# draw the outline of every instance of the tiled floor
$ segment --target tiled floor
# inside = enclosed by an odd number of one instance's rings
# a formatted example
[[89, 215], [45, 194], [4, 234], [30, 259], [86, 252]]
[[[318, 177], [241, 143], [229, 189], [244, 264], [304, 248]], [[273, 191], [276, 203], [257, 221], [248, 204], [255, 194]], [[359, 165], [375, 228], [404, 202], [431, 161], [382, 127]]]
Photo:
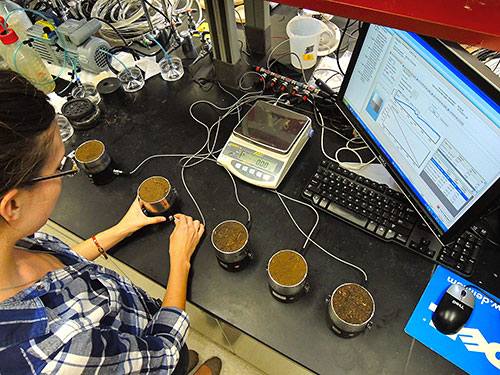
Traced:
[[[221, 375], [263, 375], [267, 374], [307, 375], [311, 373], [236, 329], [208, 315], [188, 302], [187, 309], [191, 322], [191, 327], [187, 339], [187, 343], [190, 349], [196, 350], [199, 354], [200, 364], [212, 356], [218, 356], [222, 361], [223, 365]], [[141, 287], [155, 298], [163, 298], [164, 287], [154, 282], [120, 261], [109, 257], [108, 261], [99, 257], [96, 262], [117, 272], [127, 277], [137, 285]], [[41, 230], [56, 236], [71, 246], [77, 243], [80, 239], [52, 222], [48, 222]]]

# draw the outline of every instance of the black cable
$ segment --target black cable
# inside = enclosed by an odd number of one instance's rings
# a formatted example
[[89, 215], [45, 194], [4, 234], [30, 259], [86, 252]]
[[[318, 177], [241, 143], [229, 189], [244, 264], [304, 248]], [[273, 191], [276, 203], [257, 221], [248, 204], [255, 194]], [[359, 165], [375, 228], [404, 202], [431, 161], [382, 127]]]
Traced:
[[[111, 54], [122, 51], [130, 53], [136, 61], [139, 60], [139, 57], [134, 49], [131, 48], [126, 46], [116, 46], [111, 48], [108, 52]], [[118, 70], [113, 67], [111, 63], [112, 59], [111, 55], [106, 54], [106, 59], [108, 66], [113, 73], [118, 74], [119, 72]]]
[[321, 71], [327, 71], [334, 72], [334, 74], [330, 76], [325, 80], [324, 79], [324, 83], [327, 83], [329, 80], [338, 75], [341, 75], [341, 73], [333, 69], [325, 68], [319, 68], [321, 69], [316, 69], [313, 74], [312, 76], [315, 80], [319, 77], [315, 77], [314, 74], [315, 73]]
[[[192, 77], [192, 81], [199, 85], [200, 89], [205, 92], [207, 92], [211, 90], [215, 85], [217, 81], [216, 79], [212, 79], [205, 77], [199, 78], [197, 79], [189, 66], [185, 68], [191, 76]], [[213, 67], [212, 69], [209, 73], [213, 73]], [[208, 88], [205, 86], [209, 85]]]
[[487, 237], [484, 237], [480, 235], [477, 231], [471, 228], [470, 230], [475, 234], [482, 239], [483, 239], [498, 247], [500, 247], [500, 244], [499, 244]]
[[113, 30], [120, 38], [123, 42], [126, 47], [128, 47], [130, 46], [127, 42], [126, 40], [121, 33], [117, 30], [115, 26], [114, 26], [109, 22], [101, 18], [96, 17], [92, 17], [92, 18], [104, 23], [111, 27]]
[[316, 111], [321, 113], [322, 102], [326, 100], [319, 101], [318, 98], [313, 98], [313, 104], [314, 114], [317, 125], [324, 129], [329, 131], [334, 130], [342, 134], [347, 137], [352, 137], [353, 131], [353, 127], [346, 121], [344, 116], [340, 113], [335, 105], [323, 106], [325, 109], [329, 109], [330, 111], [327, 115], [323, 115], [323, 120], [329, 121], [329, 126], [326, 126], [326, 124], [322, 125], [317, 116]]
[[339, 57], [341, 46], [345, 35], [349, 26], [350, 20], [351, 19], [347, 19], [346, 24], [342, 32], [338, 47], [336, 53], [336, 58], [339, 71], [344, 77], [345, 74], [342, 69], [340, 64]]
[[[130, 49], [143, 56], [150, 57], [154, 57], [163, 52], [161, 48], [158, 47], [157, 51], [153, 53], [149, 54], [145, 53], [142, 51], [138, 49], [133, 48], [133, 46], [131, 46]], [[144, 47], [141, 43], [137, 41], [133, 41], [132, 44], [132, 45], [136, 44], [142, 47]]]
[[245, 22], [243, 22], [243, 20], [241, 16], [241, 15], [238, 10], [237, 11], [235, 6], [235, 11], [237, 14], [239, 18], [240, 22], [241, 25], [244, 26], [245, 26]]
[[498, 305], [500, 305], [500, 302], [499, 302], [487, 292], [483, 289], [475, 285], [470, 284], [465, 286], [466, 289], [470, 287], [476, 289], [476, 290], [481, 292], [487, 296], [494, 302]]
[[[481, 219], [481, 221], [485, 223], [488, 227], [488, 233], [492, 233], [498, 240], [498, 234], [494, 231], [492, 227], [486, 219], [486, 218], [484, 215]], [[480, 235], [474, 231], [479, 237], [484, 239], [496, 246], [500, 247], [500, 244], [494, 241], [487, 237], [484, 237]], [[491, 211], [494, 212], [495, 210]]]
[[169, 18], [164, 12], [160, 10], [149, 2], [148, 0], [142, 0], [153, 9], [163, 16], [167, 21], [169, 24], [169, 26], [171, 22]]

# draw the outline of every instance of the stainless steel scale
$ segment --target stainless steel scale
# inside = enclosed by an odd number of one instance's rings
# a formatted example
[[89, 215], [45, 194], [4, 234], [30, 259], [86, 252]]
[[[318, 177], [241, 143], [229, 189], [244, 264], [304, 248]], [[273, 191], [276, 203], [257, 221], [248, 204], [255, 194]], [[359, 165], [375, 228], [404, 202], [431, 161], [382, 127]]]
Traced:
[[312, 135], [311, 118], [284, 108], [259, 100], [245, 115], [233, 131], [216, 162], [228, 169], [232, 174], [249, 183], [266, 188], [277, 188], [305, 144]]

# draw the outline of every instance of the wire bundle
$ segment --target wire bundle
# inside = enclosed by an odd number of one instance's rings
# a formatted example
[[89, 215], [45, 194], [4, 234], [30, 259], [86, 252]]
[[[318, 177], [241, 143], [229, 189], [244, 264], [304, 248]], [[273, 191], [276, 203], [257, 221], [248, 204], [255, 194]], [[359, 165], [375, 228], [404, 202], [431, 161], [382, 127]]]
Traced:
[[[116, 0], [112, 1], [104, 0], [97, 0], [92, 8], [91, 17], [108, 21], [110, 24], [104, 24], [100, 31], [102, 36], [110, 42], [118, 44], [123, 40], [117, 36], [116, 28], [119, 33], [128, 43], [141, 37], [151, 31], [140, 1], [136, 0]], [[166, 27], [166, 22], [168, 22], [163, 15], [153, 9], [150, 12], [150, 18], [153, 25], [156, 28], [162, 29]], [[155, 7], [163, 7], [159, 0], [150, 0]]]
[[[140, 39], [148, 33], [152, 31], [145, 15], [144, 10], [139, 0], [97, 0], [94, 4], [91, 11], [91, 17], [99, 19], [105, 23], [101, 29], [101, 35], [111, 43], [117, 44], [125, 41], [127, 45]], [[193, 4], [193, 0], [187, 0], [185, 6], [179, 7], [180, 0], [175, 0], [172, 4], [170, 1], [158, 0], [143, 0], [148, 8], [150, 20], [155, 30], [161, 30], [169, 27], [173, 19], [187, 10], [190, 9]], [[198, 19], [196, 22], [197, 27], [202, 21], [202, 14], [201, 7], [198, 0], [194, 0], [194, 4], [198, 9]], [[166, 13], [163, 5], [168, 3]]]

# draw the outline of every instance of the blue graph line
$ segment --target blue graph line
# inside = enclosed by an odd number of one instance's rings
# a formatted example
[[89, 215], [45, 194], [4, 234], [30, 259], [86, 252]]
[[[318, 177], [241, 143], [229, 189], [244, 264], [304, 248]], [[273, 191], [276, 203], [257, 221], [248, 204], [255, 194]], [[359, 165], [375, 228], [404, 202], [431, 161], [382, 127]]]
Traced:
[[394, 97], [395, 100], [401, 104], [405, 105], [407, 107], [413, 111], [416, 117], [420, 120], [425, 124], [426, 124], [429, 129], [436, 134], [436, 136], [440, 137], [440, 135], [427, 123], [424, 119], [420, 117], [416, 110], [408, 104]]

